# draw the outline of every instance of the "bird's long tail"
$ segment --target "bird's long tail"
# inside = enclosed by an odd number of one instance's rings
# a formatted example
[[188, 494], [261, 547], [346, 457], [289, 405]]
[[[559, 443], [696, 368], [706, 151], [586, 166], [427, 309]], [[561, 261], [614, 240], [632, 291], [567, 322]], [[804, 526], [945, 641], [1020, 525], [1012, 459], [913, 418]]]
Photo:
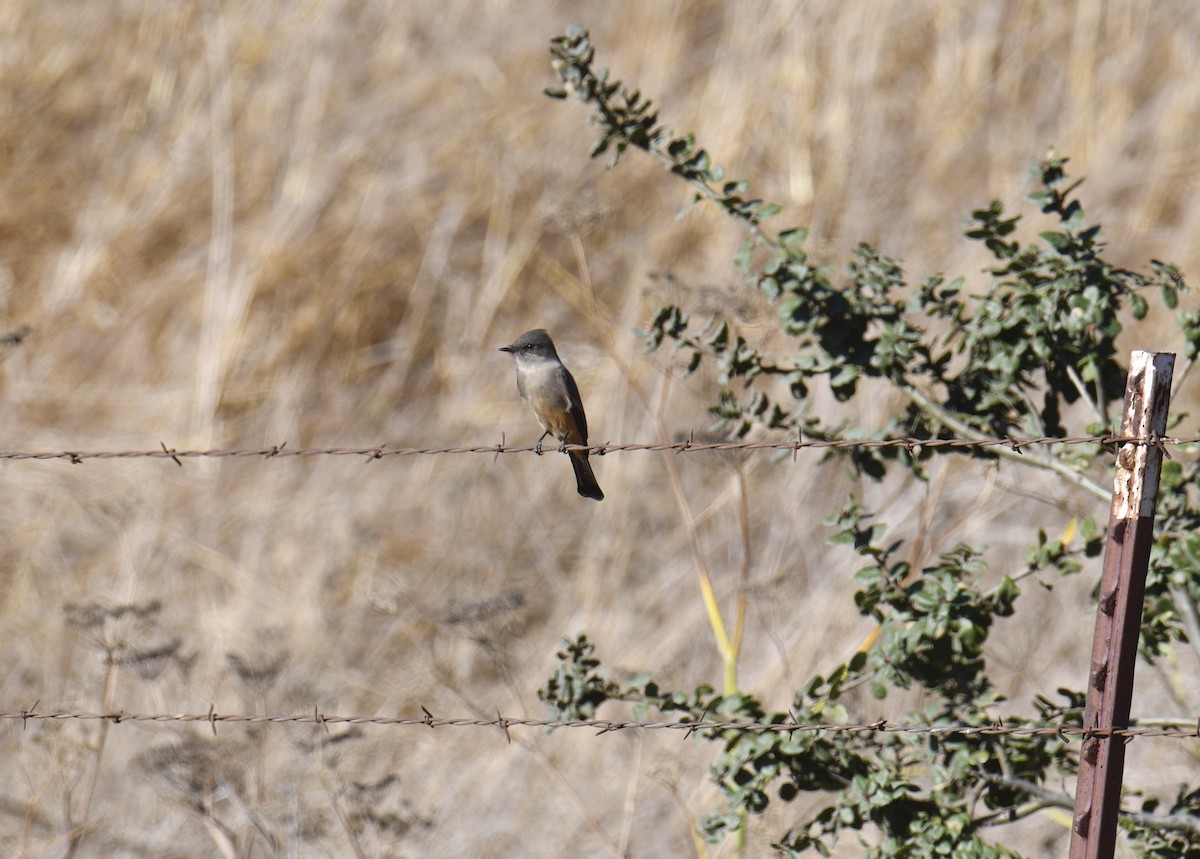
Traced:
[[581, 496], [599, 501], [604, 499], [604, 494], [600, 488], [587, 458], [587, 454], [570, 451], [570, 457], [577, 483], [577, 491]]

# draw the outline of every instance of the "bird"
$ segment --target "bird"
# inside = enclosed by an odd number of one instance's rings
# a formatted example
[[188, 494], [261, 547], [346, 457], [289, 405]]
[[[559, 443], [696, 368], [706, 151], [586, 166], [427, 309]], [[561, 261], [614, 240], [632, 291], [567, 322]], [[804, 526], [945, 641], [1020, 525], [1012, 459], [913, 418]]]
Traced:
[[542, 442], [548, 434], [559, 441], [558, 450], [569, 454], [575, 475], [579, 496], [599, 501], [604, 498], [588, 459], [588, 451], [566, 450], [566, 444], [587, 445], [588, 434], [586, 418], [576, 381], [560, 360], [550, 335], [543, 329], [533, 329], [522, 334], [511, 344], [499, 349], [514, 356], [518, 391], [535, 416], [544, 431], [535, 446], [535, 453], [542, 455]]

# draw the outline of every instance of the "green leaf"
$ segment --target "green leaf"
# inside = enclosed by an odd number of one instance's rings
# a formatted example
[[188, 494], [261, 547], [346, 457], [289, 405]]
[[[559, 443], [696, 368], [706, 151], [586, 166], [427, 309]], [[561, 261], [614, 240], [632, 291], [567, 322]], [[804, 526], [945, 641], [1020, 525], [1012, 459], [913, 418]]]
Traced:
[[781, 245], [786, 248], [790, 248], [797, 247], [803, 244], [807, 238], [808, 232], [807, 228], [798, 227], [785, 230], [778, 235], [778, 240]]
[[734, 262], [738, 269], [744, 272], [748, 272], [750, 268], [752, 256], [756, 246], [756, 242], [752, 238], [748, 238], [743, 242], [734, 258]]
[[1071, 237], [1063, 233], [1055, 232], [1041, 232], [1038, 236], [1056, 250], [1062, 252], [1071, 243]]

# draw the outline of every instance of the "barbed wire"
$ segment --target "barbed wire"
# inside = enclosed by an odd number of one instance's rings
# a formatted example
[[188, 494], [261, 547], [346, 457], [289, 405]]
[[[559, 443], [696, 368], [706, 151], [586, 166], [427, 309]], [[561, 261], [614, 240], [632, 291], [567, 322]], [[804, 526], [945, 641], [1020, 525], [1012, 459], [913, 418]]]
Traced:
[[[585, 451], [598, 456], [616, 452], [669, 451], [680, 453], [715, 451], [771, 450], [796, 452], [806, 449], [901, 448], [913, 454], [921, 449], [1002, 447], [1020, 452], [1024, 447], [1058, 445], [1098, 445], [1109, 448], [1128, 444], [1151, 445], [1161, 448], [1200, 444], [1200, 437], [1107, 435], [1062, 437], [829, 439], [803, 439], [791, 441], [738, 441], [704, 442], [691, 439], [671, 442], [576, 445], [565, 445], [566, 450]], [[396, 456], [459, 454], [500, 454], [533, 452], [539, 449], [536, 445], [508, 445], [502, 440], [499, 444], [487, 445], [425, 447], [398, 447], [385, 444], [365, 447], [323, 447], [289, 448], [286, 442], [268, 447], [189, 450], [170, 448], [161, 442], [159, 449], [110, 450], [0, 451], [0, 460], [64, 460], [77, 464], [90, 459], [170, 459], [180, 466], [185, 458], [259, 458], [264, 459], [325, 456], [349, 456], [375, 460]]]
[[1078, 724], [1044, 725], [929, 725], [892, 723], [882, 719], [871, 723], [839, 723], [761, 722], [711, 720], [656, 722], [591, 719], [537, 719], [497, 716], [492, 718], [436, 717], [423, 706], [421, 717], [401, 717], [324, 714], [316, 706], [311, 713], [286, 715], [217, 713], [214, 707], [204, 714], [160, 714], [119, 711], [101, 712], [38, 710], [34, 708], [12, 711], [0, 711], [0, 721], [21, 721], [27, 728], [29, 720], [61, 721], [66, 720], [105, 721], [112, 724], [135, 723], [204, 723], [210, 725], [215, 736], [217, 724], [313, 724], [328, 728], [332, 725], [363, 725], [417, 727], [480, 727], [499, 728], [507, 733], [512, 727], [592, 729], [597, 735], [624, 730], [656, 730], [681, 731], [688, 735], [703, 731], [755, 733], [843, 733], [981, 736], [1055, 736], [1065, 740], [1092, 738], [1121, 738], [1128, 742], [1136, 738], [1166, 737], [1185, 739], [1200, 739], [1200, 720], [1185, 727], [1174, 725], [1133, 726], [1124, 728], [1086, 728]]

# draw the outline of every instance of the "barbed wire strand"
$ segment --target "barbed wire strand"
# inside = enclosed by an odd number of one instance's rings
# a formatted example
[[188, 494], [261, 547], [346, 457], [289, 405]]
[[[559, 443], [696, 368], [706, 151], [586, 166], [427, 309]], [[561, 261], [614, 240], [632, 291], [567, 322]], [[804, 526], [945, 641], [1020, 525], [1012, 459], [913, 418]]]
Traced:
[[[1065, 437], [947, 438], [821, 439], [786, 441], [743, 441], [699, 442], [692, 439], [672, 442], [576, 445], [565, 445], [565, 450], [586, 451], [598, 456], [616, 452], [659, 451], [690, 452], [772, 450], [793, 452], [805, 449], [902, 448], [913, 454], [920, 449], [1004, 447], [1020, 452], [1023, 447], [1057, 445], [1095, 445], [1111, 447], [1129, 444], [1152, 445], [1161, 448], [1200, 444], [1200, 437], [1136, 436], [1101, 435], [1097, 436]], [[503, 442], [492, 445], [421, 447], [395, 447], [387, 444], [364, 447], [323, 447], [289, 448], [286, 442], [268, 447], [195, 450], [178, 450], [161, 443], [158, 449], [114, 450], [0, 451], [0, 460], [64, 460], [77, 464], [90, 459], [170, 459], [180, 466], [186, 458], [260, 458], [264, 459], [325, 456], [354, 456], [374, 460], [395, 456], [458, 454], [492, 454], [535, 452], [535, 445], [507, 445]]]
[[591, 719], [535, 719], [497, 716], [493, 718], [437, 718], [423, 707], [421, 717], [399, 717], [325, 714], [315, 707], [311, 713], [286, 715], [254, 714], [221, 714], [212, 709], [202, 714], [159, 714], [118, 711], [105, 713], [57, 710], [0, 711], [0, 721], [21, 721], [27, 728], [29, 720], [63, 721], [67, 720], [106, 721], [113, 724], [132, 723], [208, 723], [215, 734], [217, 724], [316, 724], [327, 728], [331, 725], [421, 726], [432, 728], [447, 727], [498, 727], [507, 732], [512, 727], [592, 729], [600, 734], [624, 730], [658, 730], [681, 731], [689, 735], [701, 731], [756, 733], [846, 733], [981, 736], [1056, 736], [1064, 740], [1090, 738], [1123, 738], [1127, 742], [1137, 738], [1165, 737], [1200, 740], [1200, 721], [1188, 727], [1162, 726], [1141, 726], [1087, 729], [1078, 724], [1046, 725], [1039, 726], [894, 724], [883, 719], [870, 723], [839, 723], [757, 722], [708, 720], [663, 722], [650, 722]]

